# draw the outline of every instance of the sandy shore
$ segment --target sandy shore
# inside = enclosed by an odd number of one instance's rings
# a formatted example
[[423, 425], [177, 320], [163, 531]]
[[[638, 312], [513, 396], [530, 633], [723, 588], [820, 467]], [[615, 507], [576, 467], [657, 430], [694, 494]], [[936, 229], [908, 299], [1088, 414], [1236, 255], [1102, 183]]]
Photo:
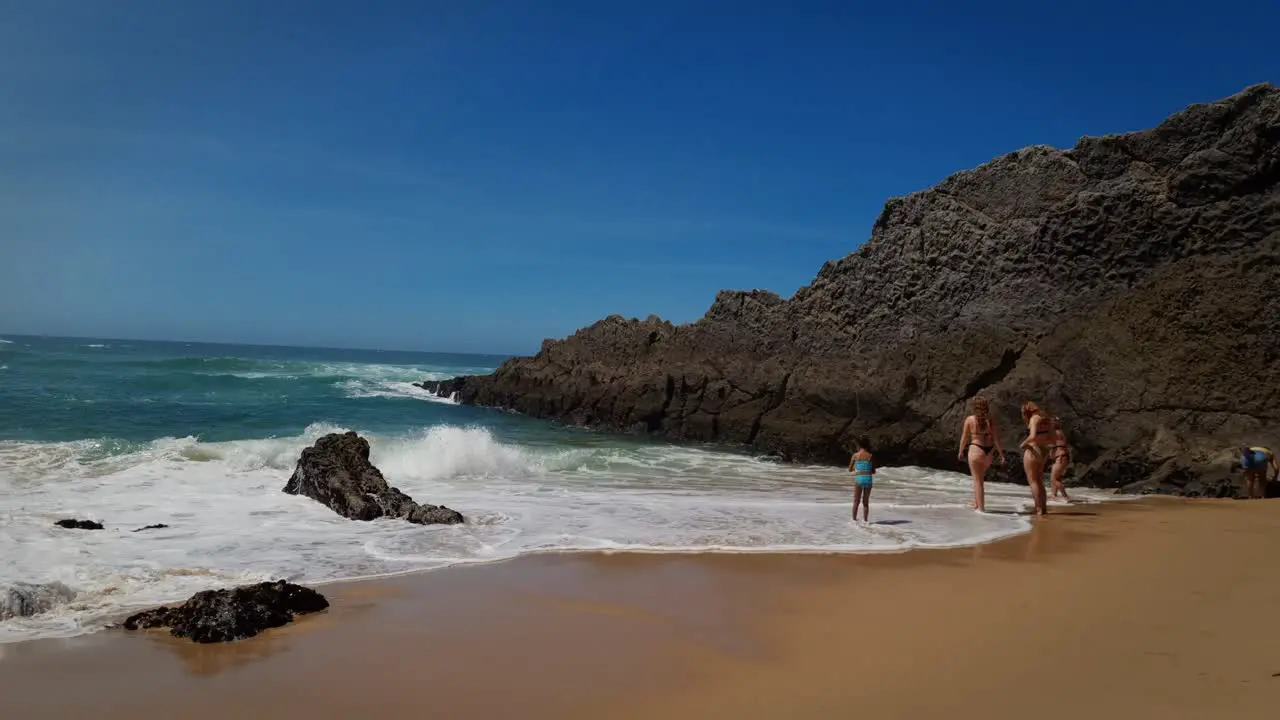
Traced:
[[0, 717], [342, 717], [374, 713], [385, 718], [849, 718], [867, 711], [886, 718], [1280, 718], [1280, 634], [1272, 618], [1280, 604], [1280, 503], [1165, 501], [1086, 506], [1039, 523], [1030, 535], [976, 548], [876, 556], [759, 556], [557, 555], [323, 588], [334, 604], [329, 612], [250, 640], [225, 646], [198, 646], [159, 635], [112, 631], [75, 639], [0, 646]]

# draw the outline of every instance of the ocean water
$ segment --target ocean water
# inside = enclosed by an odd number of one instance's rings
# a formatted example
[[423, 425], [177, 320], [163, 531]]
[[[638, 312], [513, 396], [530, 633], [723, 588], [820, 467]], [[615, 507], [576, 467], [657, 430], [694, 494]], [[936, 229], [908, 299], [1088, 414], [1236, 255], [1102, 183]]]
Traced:
[[[717, 448], [671, 445], [580, 430], [440, 400], [410, 385], [417, 380], [490, 372], [503, 358], [484, 356], [5, 336], [0, 345], [0, 602], [13, 584], [62, 582], [75, 597], [37, 616], [0, 621], [0, 642], [91, 632], [131, 611], [182, 599], [199, 590], [276, 578], [317, 583], [500, 560], [534, 552], [577, 550], [672, 552], [878, 552], [973, 544], [1027, 531], [1026, 488], [989, 484], [987, 515], [968, 510], [970, 487], [967, 475], [914, 468], [884, 468], [874, 489], [870, 526], [850, 522], [850, 475], [837, 468], [786, 465]], [[390, 519], [366, 523], [344, 520], [320, 504], [281, 492], [302, 449], [327, 432], [354, 429], [370, 439], [373, 460], [390, 482], [420, 501], [447, 505], [466, 514], [466, 525], [428, 528]], [[100, 520], [104, 531], [67, 531], [52, 524], [64, 517]], [[169, 528], [135, 533], [133, 529], [159, 523]]]

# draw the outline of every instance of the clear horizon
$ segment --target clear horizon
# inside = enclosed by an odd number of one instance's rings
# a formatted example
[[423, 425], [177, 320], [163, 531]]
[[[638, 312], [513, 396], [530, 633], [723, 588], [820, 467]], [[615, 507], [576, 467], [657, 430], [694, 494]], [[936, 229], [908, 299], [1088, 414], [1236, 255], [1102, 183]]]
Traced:
[[523, 355], [610, 314], [688, 322], [702, 316], [719, 290], [763, 288], [788, 298], [829, 260], [845, 256], [864, 243], [885, 200], [933, 186], [946, 177], [1027, 145], [1072, 146], [1080, 137], [1147, 129], [1188, 104], [1218, 100], [1255, 83], [1280, 80], [1280, 8], [1244, 3], [1195, 7], [1153, 3], [1037, 5], [987, 1], [959, 7], [929, 4], [663, 2], [594, 4], [557, 0], [536, 4], [499, 0], [470, 3], [378, 1], [372, 3], [124, 0], [115, 4], [0, 2], [7, 20], [0, 28], [0, 189], [0, 328], [15, 335], [158, 339], [180, 342]]
[[120, 342], [121, 343], [144, 343], [230, 347], [273, 348], [299, 350], [345, 351], [356, 352], [467, 356], [481, 358], [511, 358], [522, 354], [502, 353], [463, 352], [434, 349], [379, 348], [369, 347], [344, 347], [259, 343], [214, 342], [180, 338], [176, 339], [162, 338], [124, 337], [14, 333], [0, 331], [0, 340], [44, 339], [49, 340]]

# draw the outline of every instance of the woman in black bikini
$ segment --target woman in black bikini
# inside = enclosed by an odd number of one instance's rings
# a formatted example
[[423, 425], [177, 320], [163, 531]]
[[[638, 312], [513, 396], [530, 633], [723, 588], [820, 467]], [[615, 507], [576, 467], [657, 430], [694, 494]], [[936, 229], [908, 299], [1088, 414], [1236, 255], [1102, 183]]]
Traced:
[[1031, 489], [1036, 515], [1047, 515], [1047, 501], [1043, 476], [1051, 447], [1056, 443], [1057, 424], [1054, 418], [1033, 402], [1027, 401], [1022, 406], [1022, 417], [1028, 428], [1028, 436], [1022, 443], [1025, 476]]
[[999, 454], [1001, 464], [1005, 463], [1005, 455], [1000, 441], [998, 425], [990, 414], [988, 401], [982, 396], [976, 396], [971, 402], [971, 413], [963, 422], [958, 459], [963, 462], [967, 458], [973, 481], [974, 500], [971, 506], [979, 512], [985, 512], [985, 495], [984, 488], [985, 476], [994, 458], [993, 449]]

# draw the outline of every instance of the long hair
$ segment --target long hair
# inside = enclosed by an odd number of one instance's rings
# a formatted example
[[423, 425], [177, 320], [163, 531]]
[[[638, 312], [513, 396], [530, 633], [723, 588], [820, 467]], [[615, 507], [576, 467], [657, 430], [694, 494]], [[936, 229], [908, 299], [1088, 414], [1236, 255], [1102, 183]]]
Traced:
[[1044, 418], [1050, 417], [1047, 412], [1033, 401], [1028, 400], [1021, 406], [1021, 411], [1023, 422], [1029, 424], [1032, 417], [1038, 415]]
[[990, 419], [989, 402], [984, 396], [978, 395], [973, 398], [971, 404], [971, 411], [976, 420], [977, 429], [981, 432], [986, 432], [990, 425]]
[[870, 438], [864, 435], [856, 437], [855, 444], [857, 450], [865, 451], [871, 454], [872, 450]]

